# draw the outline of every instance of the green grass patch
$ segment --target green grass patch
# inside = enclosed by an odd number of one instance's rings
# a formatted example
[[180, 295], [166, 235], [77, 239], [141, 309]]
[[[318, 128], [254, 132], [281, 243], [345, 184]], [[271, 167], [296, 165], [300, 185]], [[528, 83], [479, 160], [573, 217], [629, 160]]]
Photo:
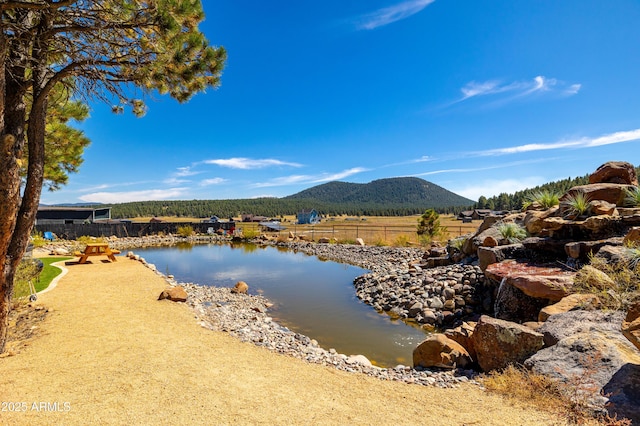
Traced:
[[[48, 287], [55, 277], [56, 277], [63, 271], [59, 268], [51, 265], [52, 263], [72, 259], [71, 257], [49, 257], [40, 259], [43, 263], [43, 268], [38, 278], [32, 278], [36, 292], [42, 291]], [[16, 278], [14, 286], [14, 298], [20, 298], [27, 297], [30, 295], [29, 284], [29, 277], [33, 277], [33, 266], [25, 262], [20, 267], [16, 275]]]

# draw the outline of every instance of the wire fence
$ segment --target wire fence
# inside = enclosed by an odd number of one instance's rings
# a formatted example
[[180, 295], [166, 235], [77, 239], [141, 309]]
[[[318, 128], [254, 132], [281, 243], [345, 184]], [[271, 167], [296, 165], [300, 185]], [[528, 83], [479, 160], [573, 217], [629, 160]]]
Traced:
[[[395, 244], [404, 245], [408, 243], [419, 243], [420, 239], [416, 231], [416, 226], [402, 225], [344, 224], [319, 223], [314, 225], [282, 224], [286, 229], [270, 232], [264, 229], [262, 231], [272, 235], [287, 236], [291, 233], [297, 236], [302, 236], [306, 239], [316, 241], [325, 238], [342, 242], [355, 242], [359, 237], [367, 244]], [[466, 234], [476, 227], [460, 226], [446, 226], [446, 233], [440, 238], [444, 241]], [[257, 229], [253, 226], [238, 223], [238, 228]]]

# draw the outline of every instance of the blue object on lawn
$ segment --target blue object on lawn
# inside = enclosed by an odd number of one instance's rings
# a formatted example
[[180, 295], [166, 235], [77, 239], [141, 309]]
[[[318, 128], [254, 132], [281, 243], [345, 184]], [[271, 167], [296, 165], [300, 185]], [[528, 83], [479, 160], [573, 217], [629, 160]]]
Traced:
[[52, 232], [48, 231], [46, 232], [44, 232], [44, 239], [51, 241], [53, 241], [54, 240], [54, 236]]

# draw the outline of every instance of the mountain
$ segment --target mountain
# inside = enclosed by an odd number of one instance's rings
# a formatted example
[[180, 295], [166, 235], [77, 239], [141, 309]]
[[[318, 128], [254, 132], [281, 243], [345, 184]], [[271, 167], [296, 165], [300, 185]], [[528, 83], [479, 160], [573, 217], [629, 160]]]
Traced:
[[402, 177], [400, 178], [390, 178], [375, 180], [366, 184], [340, 182], [336, 181], [316, 186], [283, 198], [285, 199], [300, 200], [304, 199], [327, 203], [354, 204], [401, 205], [420, 205], [432, 208], [460, 206], [468, 206], [473, 205], [474, 201], [465, 198], [423, 179], [412, 177]]

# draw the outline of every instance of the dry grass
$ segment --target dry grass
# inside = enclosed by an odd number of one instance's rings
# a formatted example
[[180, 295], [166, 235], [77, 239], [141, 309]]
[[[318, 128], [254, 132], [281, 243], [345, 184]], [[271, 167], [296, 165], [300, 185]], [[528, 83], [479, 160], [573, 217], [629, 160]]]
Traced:
[[615, 310], [626, 310], [634, 302], [640, 299], [640, 265], [636, 262], [631, 262], [611, 263], [602, 258], [593, 257], [590, 262], [590, 266], [603, 273], [610, 278], [611, 281], [605, 285], [603, 280], [598, 278], [595, 273], [589, 273], [587, 268], [583, 268], [577, 275], [574, 281], [574, 291], [584, 293], [596, 294], [600, 300], [604, 308]]
[[525, 401], [532, 407], [554, 413], [569, 424], [584, 425], [598, 425], [621, 426], [632, 424], [628, 419], [617, 419], [608, 415], [596, 416], [590, 406], [589, 395], [598, 392], [591, 379], [595, 372], [595, 363], [591, 368], [587, 367], [584, 374], [575, 376], [566, 383], [543, 375], [534, 373], [521, 367], [510, 366], [502, 371], [492, 373], [481, 379], [487, 389], [519, 402]]

